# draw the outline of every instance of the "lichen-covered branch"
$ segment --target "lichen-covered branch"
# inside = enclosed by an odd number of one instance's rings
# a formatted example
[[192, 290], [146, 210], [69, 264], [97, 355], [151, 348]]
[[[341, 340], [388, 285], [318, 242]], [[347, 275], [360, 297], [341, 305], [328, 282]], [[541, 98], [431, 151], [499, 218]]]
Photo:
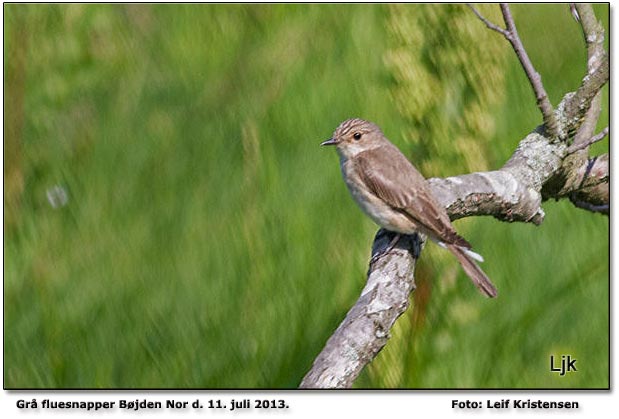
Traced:
[[608, 80], [608, 59], [604, 46], [604, 31], [600, 22], [596, 20], [591, 4], [577, 4], [576, 7], [587, 49], [587, 73], [583, 79], [581, 86], [575, 94], [565, 100], [565, 106], [568, 124], [575, 123], [568, 130], [575, 133], [573, 141], [568, 150], [568, 156], [564, 159], [561, 170], [555, 175], [554, 190], [554, 197], [558, 199], [567, 196], [576, 207], [605, 214], [609, 214], [608, 177], [604, 177], [606, 185], [596, 186], [596, 194], [589, 190], [583, 192], [583, 168], [589, 167], [593, 160], [589, 157], [588, 147], [595, 142], [601, 140], [608, 132], [607, 128], [597, 135], [594, 135], [601, 111], [601, 88]]
[[544, 213], [541, 207], [541, 197], [540, 193], [523, 185], [514, 174], [507, 170], [497, 170], [497, 171], [474, 173], [444, 179], [438, 178], [427, 179], [438, 201], [447, 208], [452, 220], [470, 216], [489, 215], [506, 222], [520, 221], [525, 222], [531, 222], [538, 225], [543, 221]]
[[[576, 117], [575, 121], [580, 121], [583, 116], [582, 127], [576, 126], [572, 127], [568, 126], [568, 130], [573, 132], [577, 130], [570, 152], [586, 148], [583, 144], [589, 140], [593, 135], [601, 109], [600, 102], [601, 98], [600, 87], [608, 81], [609, 73], [609, 65], [603, 43], [605, 38], [603, 27], [596, 19], [591, 4], [576, 4], [576, 8], [587, 48], [587, 72], [578, 90], [574, 96], [567, 104], [568, 113], [574, 113]], [[588, 108], [586, 113], [576, 111]]]
[[[401, 236], [396, 246], [387, 256], [378, 258], [368, 271], [368, 279], [359, 299], [347, 314], [344, 320], [329, 339], [324, 348], [315, 360], [312, 367], [301, 382], [300, 388], [349, 388], [367, 363], [371, 361], [385, 345], [389, 337], [389, 332], [397, 319], [408, 307], [410, 294], [415, 288], [414, 275], [415, 264], [424, 243], [420, 235]], [[373, 246], [372, 257], [387, 250], [393, 234], [381, 229], [377, 234]]]

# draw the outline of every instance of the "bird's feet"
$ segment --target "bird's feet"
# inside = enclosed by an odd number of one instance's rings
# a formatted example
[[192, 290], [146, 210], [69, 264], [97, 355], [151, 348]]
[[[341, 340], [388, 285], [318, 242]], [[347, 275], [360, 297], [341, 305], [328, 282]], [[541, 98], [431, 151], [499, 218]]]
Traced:
[[378, 261], [385, 256], [390, 253], [401, 240], [404, 239], [406, 243], [403, 243], [408, 249], [414, 259], [418, 259], [420, 255], [424, 239], [417, 233], [409, 235], [405, 235], [381, 229], [375, 239], [375, 245], [381, 235], [386, 235], [392, 238], [385, 249], [374, 253], [369, 263], [370, 268]]
[[373, 255], [369, 263], [370, 267], [374, 265], [374, 263], [375, 263], [383, 257], [390, 253], [391, 251], [396, 245], [401, 237], [401, 234], [396, 233], [388, 232], [385, 231], [385, 234], [389, 234], [394, 236], [393, 237], [390, 242], [386, 249], [383, 250]]

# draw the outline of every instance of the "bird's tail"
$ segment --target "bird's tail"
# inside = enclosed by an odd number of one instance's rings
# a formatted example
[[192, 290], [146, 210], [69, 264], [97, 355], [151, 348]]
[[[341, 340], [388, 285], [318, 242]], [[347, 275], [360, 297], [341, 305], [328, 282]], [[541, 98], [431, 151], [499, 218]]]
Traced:
[[473, 257], [467, 253], [467, 249], [461, 247], [453, 244], [447, 244], [446, 247], [456, 256], [465, 272], [470, 278], [480, 291], [489, 297], [497, 297], [497, 292], [496, 288], [487, 276], [475, 262]]

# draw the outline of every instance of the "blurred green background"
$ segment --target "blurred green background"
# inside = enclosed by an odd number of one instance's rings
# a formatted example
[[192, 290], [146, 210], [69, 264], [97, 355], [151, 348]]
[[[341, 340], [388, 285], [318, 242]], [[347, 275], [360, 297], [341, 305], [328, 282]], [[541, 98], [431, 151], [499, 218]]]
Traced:
[[[363, 288], [375, 225], [355, 206], [342, 182], [335, 151], [318, 147], [346, 117], [360, 117], [374, 121], [430, 177], [497, 168], [506, 161], [519, 141], [541, 121], [531, 89], [507, 41], [489, 30], [463, 5], [8, 5], [4, 5], [5, 114], [4, 165], [4, 386], [10, 388], [82, 387], [97, 388], [295, 388]], [[487, 260], [483, 267], [499, 289], [498, 300], [483, 299], [447, 252], [428, 244], [419, 265], [413, 306], [397, 322], [388, 344], [354, 384], [356, 388], [605, 387], [609, 386], [609, 219], [560, 202], [545, 202], [546, 220], [541, 226], [503, 223], [487, 217], [457, 221], [456, 227]], [[514, 5], [513, 10], [521, 37], [555, 105], [566, 92], [576, 90], [585, 71], [586, 57], [581, 31], [566, 5]], [[567, 354], [577, 359], [578, 372], [561, 377], [549, 371], [549, 356]], [[595, 11], [608, 30], [608, 5], [595, 5]], [[498, 5], [482, 6], [485, 15], [500, 23]], [[592, 148], [595, 155], [608, 150], [608, 139]], [[609, 123], [606, 105], [599, 128]]]

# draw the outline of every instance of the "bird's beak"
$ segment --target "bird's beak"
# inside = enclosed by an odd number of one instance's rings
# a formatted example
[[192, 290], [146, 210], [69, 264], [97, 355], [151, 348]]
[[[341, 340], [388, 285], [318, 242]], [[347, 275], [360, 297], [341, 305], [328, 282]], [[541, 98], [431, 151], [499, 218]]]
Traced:
[[323, 142], [319, 145], [323, 146], [332, 145], [336, 145], [337, 143], [337, 141], [333, 138], [331, 138], [326, 141]]

